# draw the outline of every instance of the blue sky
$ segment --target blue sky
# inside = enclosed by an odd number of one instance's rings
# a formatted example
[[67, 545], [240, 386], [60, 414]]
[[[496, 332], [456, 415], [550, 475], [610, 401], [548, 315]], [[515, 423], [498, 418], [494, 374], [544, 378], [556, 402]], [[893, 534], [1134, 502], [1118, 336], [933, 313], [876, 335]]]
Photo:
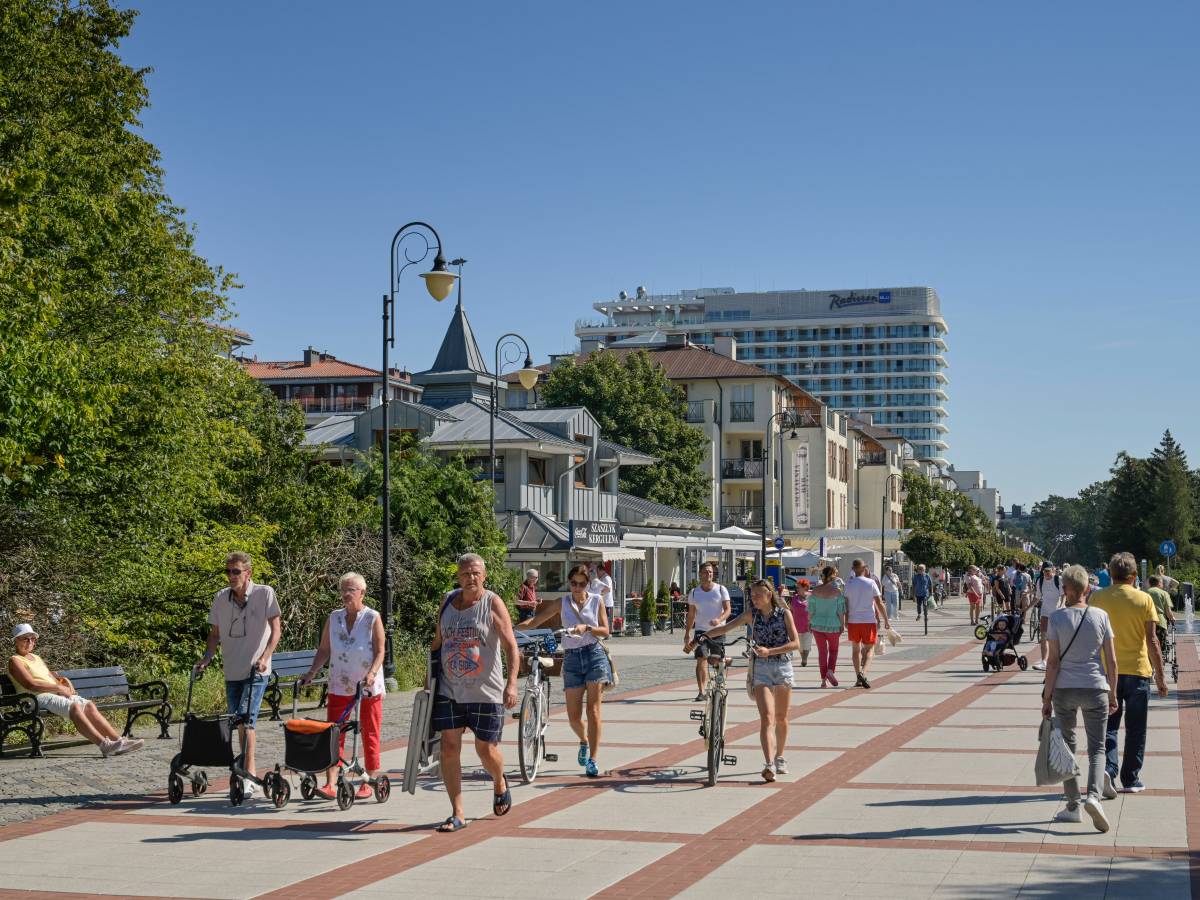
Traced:
[[[1196, 414], [1200, 237], [1197, 6], [1192, 3], [822, 3], [235, 3], [148, 3], [122, 53], [132, 65], [153, 67], [144, 133], [162, 150], [168, 190], [196, 227], [200, 253], [241, 276], [235, 309], [262, 359], [295, 358], [308, 343], [352, 361], [378, 366], [380, 297], [387, 287], [387, 245], [399, 224], [422, 218], [439, 228], [449, 257], [466, 256], [464, 299], [485, 355], [504, 330], [523, 333], [538, 359], [573, 348], [573, 324], [601, 300], [643, 284], [654, 293], [721, 284], [744, 290], [930, 285], [939, 292], [950, 328], [950, 459], [961, 468], [980, 468], [1009, 504], [1073, 491], [1104, 476], [1119, 449], [1146, 455], [1168, 426], [1200, 466], [1200, 428]], [[401, 288], [397, 360], [416, 371], [429, 365], [451, 312], [412, 277]]]

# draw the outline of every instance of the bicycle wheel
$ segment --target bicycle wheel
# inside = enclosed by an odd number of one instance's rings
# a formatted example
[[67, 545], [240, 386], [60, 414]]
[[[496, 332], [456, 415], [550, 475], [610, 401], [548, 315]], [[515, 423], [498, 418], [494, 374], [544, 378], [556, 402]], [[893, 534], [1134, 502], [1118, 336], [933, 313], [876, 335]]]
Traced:
[[708, 745], [707, 754], [707, 786], [715, 786], [723, 753], [723, 735], [726, 697], [717, 691], [713, 696], [706, 732]]
[[538, 701], [540, 695], [526, 693], [522, 701], [519, 717], [519, 730], [518, 749], [520, 770], [524, 783], [529, 784], [536, 778], [541, 758], [540, 748], [541, 716], [542, 712]]

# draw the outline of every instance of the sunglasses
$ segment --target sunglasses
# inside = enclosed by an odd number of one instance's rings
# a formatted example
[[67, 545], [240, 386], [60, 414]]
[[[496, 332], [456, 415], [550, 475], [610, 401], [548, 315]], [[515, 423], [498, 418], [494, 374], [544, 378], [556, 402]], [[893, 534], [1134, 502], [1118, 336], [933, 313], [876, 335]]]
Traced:
[[228, 575], [239, 575], [243, 573], [243, 569], [228, 568], [224, 571]]
[[576, 580], [572, 579], [570, 582], [571, 585], [575, 587], [587, 587], [589, 582], [585, 580]]

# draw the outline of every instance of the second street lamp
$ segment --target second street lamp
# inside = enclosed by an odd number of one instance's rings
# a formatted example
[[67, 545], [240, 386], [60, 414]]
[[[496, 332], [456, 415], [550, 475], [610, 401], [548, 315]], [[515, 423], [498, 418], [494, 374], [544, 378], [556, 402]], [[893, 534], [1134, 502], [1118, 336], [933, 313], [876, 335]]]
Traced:
[[[389, 273], [389, 291], [383, 297], [382, 387], [381, 396], [383, 474], [382, 497], [382, 558], [380, 583], [382, 620], [385, 632], [384, 675], [389, 689], [395, 689], [395, 669], [392, 632], [393, 606], [392, 574], [390, 564], [390, 421], [389, 414], [390, 374], [389, 351], [395, 344], [395, 299], [399, 278], [408, 267], [423, 262], [436, 246], [436, 251], [431, 271], [422, 274], [428, 292], [437, 301], [444, 300], [449, 295], [458, 276], [448, 270], [440, 237], [433, 227], [424, 222], [414, 221], [403, 226], [395, 233], [390, 246]], [[397, 257], [403, 246], [403, 261]]]
[[[767, 558], [767, 510], [766, 489], [768, 474], [771, 464], [771, 458], [770, 449], [773, 437], [773, 427], [775, 420], [782, 417], [785, 423], [783, 428], [789, 427], [787, 423], [791, 422], [792, 410], [785, 409], [774, 413], [769, 417], [765, 429], [763, 442], [765, 458], [763, 464], [761, 486], [762, 537], [761, 542], [761, 577], [766, 578]], [[775, 480], [772, 475], [772, 486]]]
[[[520, 335], [514, 332], [503, 334], [496, 342], [492, 380], [489, 428], [489, 470], [493, 491], [495, 491], [496, 466], [495, 461], [495, 422], [498, 408], [499, 386], [502, 364], [516, 363], [520, 358], [520, 349], [524, 349], [525, 356], [523, 368], [518, 371], [518, 378], [522, 386], [528, 391], [534, 388], [541, 373], [534, 367], [527, 341]], [[501, 360], [501, 350], [505, 352], [504, 361]]]

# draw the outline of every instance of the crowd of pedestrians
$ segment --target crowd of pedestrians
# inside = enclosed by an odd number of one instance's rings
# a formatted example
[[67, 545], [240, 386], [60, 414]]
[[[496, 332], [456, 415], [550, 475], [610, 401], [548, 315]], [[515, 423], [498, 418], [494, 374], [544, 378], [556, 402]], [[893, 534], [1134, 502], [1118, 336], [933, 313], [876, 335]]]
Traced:
[[[1056, 821], [1080, 822], [1085, 811], [1098, 831], [1110, 828], [1102, 803], [1121, 792], [1140, 793], [1151, 689], [1167, 697], [1164, 664], [1168, 629], [1176, 623], [1168, 590], [1179, 586], [1160, 569], [1141, 591], [1135, 558], [1119, 552], [1101, 569], [1043, 564], [1033, 573], [1020, 561], [989, 573], [971, 565], [961, 578], [972, 627], [980, 622], [988, 595], [994, 610], [1040, 623], [1038, 670], [1045, 670], [1041, 715], [1053, 718], [1073, 753], [1081, 716], [1088, 763], [1085, 790], [1075, 776], [1064, 781], [1065, 804]], [[500, 744], [507, 712], [517, 704], [518, 631], [556, 623], [564, 629], [562, 678], [568, 723], [580, 742], [577, 760], [587, 778], [601, 777], [602, 693], [615, 679], [604, 641], [611, 635], [614, 609], [612, 577], [601, 567], [579, 564], [570, 570], [565, 595], [539, 598], [539, 571], [528, 569], [514, 599], [519, 622], [515, 629], [504, 600], [488, 588], [484, 559], [468, 552], [457, 560], [457, 588], [442, 596], [431, 649], [441, 668], [431, 727], [441, 735], [441, 772], [451, 812], [437, 830], [450, 832], [467, 827], [462, 788], [462, 746], [467, 730], [493, 786], [493, 814], [503, 816], [513, 807]], [[695, 654], [696, 702], [705, 699], [712, 660], [725, 656], [724, 636], [733, 631], [748, 633], [753, 651], [747, 685], [758, 709], [764, 782], [785, 774], [791, 693], [796, 684], [793, 656], [806, 668], [815, 643], [821, 688], [839, 687], [837, 669], [843, 633], [849, 642], [856, 687], [869, 691], [871, 663], [899, 614], [904, 583], [890, 565], [877, 577], [862, 560], [853, 560], [848, 581], [831, 564], [821, 568], [817, 585], [799, 578], [790, 592], [762, 579], [750, 585], [749, 603], [735, 618], [729, 590], [718, 582], [715, 564], [704, 562], [686, 598], [683, 650]], [[271, 586], [254, 583], [250, 556], [237, 551], [226, 559], [227, 586], [212, 598], [206, 651], [193, 670], [198, 677], [220, 653], [228, 712], [238, 717], [244, 771], [256, 777], [255, 734], [258, 714], [271, 674], [271, 657], [281, 638], [279, 603]], [[372, 778], [380, 774], [386, 637], [381, 616], [366, 604], [366, 581], [353, 571], [339, 579], [341, 606], [326, 619], [313, 663], [299, 683], [304, 687], [329, 665], [327, 718], [335, 722], [357, 700], [365, 768]], [[19, 688], [36, 694], [40, 708], [69, 720], [108, 757], [140, 749], [142, 740], [119, 736], [100, 711], [33, 652], [39, 635], [30, 624], [17, 625], [8, 672]], [[949, 571], [918, 565], [907, 584], [919, 619], [948, 587]], [[333, 769], [316, 794], [335, 798]], [[372, 787], [364, 782], [357, 796], [368, 797]]]

